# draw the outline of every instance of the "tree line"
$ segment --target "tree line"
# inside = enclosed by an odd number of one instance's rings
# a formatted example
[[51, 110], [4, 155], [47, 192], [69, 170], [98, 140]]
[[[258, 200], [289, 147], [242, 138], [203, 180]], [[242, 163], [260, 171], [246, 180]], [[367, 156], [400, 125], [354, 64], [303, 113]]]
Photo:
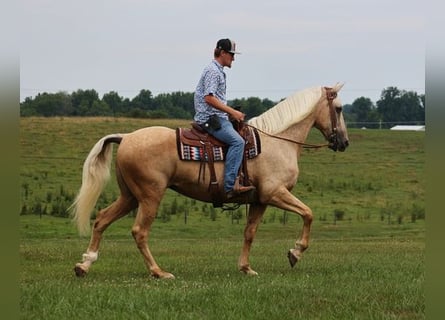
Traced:
[[389, 128], [397, 124], [425, 125], [425, 94], [419, 94], [413, 91], [409, 91], [401, 90], [396, 87], [388, 87], [382, 91], [380, 98], [374, 105], [370, 99], [365, 97], [358, 98], [350, 105], [344, 105], [344, 112], [345, 120], [349, 127], [385, 128]]
[[[24, 117], [33, 116], [51, 117], [56, 116], [104, 116], [142, 118], [163, 118], [192, 119], [194, 114], [193, 92], [180, 92], [164, 93], [154, 96], [150, 90], [143, 89], [132, 99], [122, 97], [115, 90], [105, 94], [101, 98], [95, 89], [79, 90], [70, 93], [65, 92], [49, 93], [45, 92], [37, 94], [34, 98], [28, 96], [20, 105], [20, 116]], [[344, 116], [349, 127], [388, 128], [398, 123], [409, 124], [424, 124], [425, 118], [425, 95], [410, 91], [401, 90], [396, 87], [389, 87], [382, 90], [380, 99], [374, 104], [369, 98], [359, 97], [351, 104], [344, 105]], [[277, 103], [268, 99], [261, 99], [256, 97], [229, 100], [229, 105], [239, 107], [246, 114], [247, 119], [257, 116], [266, 111]]]

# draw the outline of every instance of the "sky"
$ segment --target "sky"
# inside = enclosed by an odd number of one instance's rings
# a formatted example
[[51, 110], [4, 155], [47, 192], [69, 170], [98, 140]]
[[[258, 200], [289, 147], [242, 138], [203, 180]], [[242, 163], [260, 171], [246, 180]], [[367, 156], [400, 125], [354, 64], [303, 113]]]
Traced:
[[213, 58], [213, 50], [219, 38], [229, 38], [235, 41], [241, 54], [236, 56], [231, 68], [227, 69], [227, 99], [255, 97], [277, 101], [303, 89], [315, 86], [333, 86], [337, 81], [345, 84], [339, 95], [345, 105], [360, 97], [370, 98], [374, 104], [379, 99], [383, 89], [392, 87], [421, 94], [425, 93], [425, 23], [424, 2], [409, 0], [322, 0], [318, 1], [278, 0], [271, 1], [255, 0], [224, 0], [220, 1], [198, 0], [69, 0], [22, 0], [20, 11], [20, 101], [44, 92], [53, 93], [63, 91], [70, 93], [79, 89], [95, 89], [100, 97], [113, 90], [123, 97], [133, 98], [143, 89], [149, 89], [153, 95], [178, 91], [193, 92], [203, 69]]

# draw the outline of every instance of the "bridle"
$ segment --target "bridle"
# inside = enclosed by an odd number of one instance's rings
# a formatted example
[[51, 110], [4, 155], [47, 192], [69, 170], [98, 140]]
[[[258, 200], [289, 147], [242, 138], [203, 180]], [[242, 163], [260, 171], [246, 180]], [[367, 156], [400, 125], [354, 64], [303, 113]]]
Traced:
[[333, 150], [336, 151], [338, 146], [337, 125], [338, 125], [337, 118], [337, 114], [335, 108], [333, 104], [333, 100], [337, 97], [337, 92], [333, 91], [333, 89], [329, 87], [324, 87], [326, 91], [326, 97], [328, 101], [328, 105], [329, 109], [331, 122], [332, 132], [329, 136], [328, 139], [329, 142], [328, 147]]

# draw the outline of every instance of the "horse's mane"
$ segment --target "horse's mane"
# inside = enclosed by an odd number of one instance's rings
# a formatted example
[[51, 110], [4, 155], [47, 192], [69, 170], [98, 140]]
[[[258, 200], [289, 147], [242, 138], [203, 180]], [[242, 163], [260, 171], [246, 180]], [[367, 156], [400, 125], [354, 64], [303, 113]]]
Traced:
[[271, 134], [275, 134], [284, 130], [307, 117], [311, 112], [321, 97], [322, 91], [321, 85], [316, 87], [310, 88], [298, 92], [290, 96], [262, 114], [249, 120], [248, 124]]

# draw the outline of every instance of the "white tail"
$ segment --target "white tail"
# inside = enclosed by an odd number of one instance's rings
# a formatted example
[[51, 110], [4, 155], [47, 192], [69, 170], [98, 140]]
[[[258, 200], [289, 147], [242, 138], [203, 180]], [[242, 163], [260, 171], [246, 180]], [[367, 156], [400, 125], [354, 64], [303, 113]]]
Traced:
[[111, 142], [115, 142], [119, 143], [123, 136], [122, 134], [110, 134], [100, 139], [91, 150], [86, 159], [83, 166], [82, 180], [82, 184], [74, 202], [73, 203], [70, 208], [72, 211], [73, 219], [76, 223], [80, 235], [87, 235], [90, 230], [90, 218], [95, 205], [103, 189], [110, 177], [110, 170], [113, 148]]

